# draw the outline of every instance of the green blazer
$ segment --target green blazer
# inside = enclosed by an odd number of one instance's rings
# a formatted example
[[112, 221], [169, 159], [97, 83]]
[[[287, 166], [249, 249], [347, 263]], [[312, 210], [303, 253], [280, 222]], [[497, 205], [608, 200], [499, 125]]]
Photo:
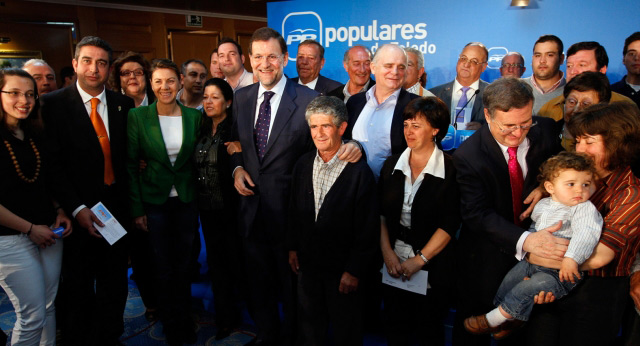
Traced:
[[[128, 115], [127, 131], [128, 135], [128, 146], [127, 168], [129, 180], [131, 208], [131, 217], [137, 217], [145, 215], [143, 203], [161, 205], [168, 199], [172, 186], [175, 186], [181, 201], [187, 203], [193, 201], [196, 195], [196, 171], [192, 161], [192, 155], [194, 151], [203, 113], [197, 110], [180, 105], [182, 115], [183, 135], [183, 142], [174, 166], [169, 159], [163, 137], [157, 112], [156, 102], [150, 105], [131, 109]], [[146, 169], [140, 170], [140, 160], [144, 160], [146, 164]]]

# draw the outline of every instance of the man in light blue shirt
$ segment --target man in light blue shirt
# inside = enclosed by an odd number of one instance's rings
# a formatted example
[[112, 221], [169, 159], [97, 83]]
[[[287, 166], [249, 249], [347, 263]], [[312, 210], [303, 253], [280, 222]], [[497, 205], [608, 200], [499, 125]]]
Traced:
[[349, 124], [343, 138], [358, 140], [363, 147], [367, 158], [367, 162], [377, 179], [384, 161], [391, 155], [402, 152], [407, 146], [404, 137], [402, 115], [405, 107], [410, 101], [419, 96], [409, 93], [403, 89], [408, 61], [406, 52], [399, 45], [387, 44], [379, 48], [376, 52], [371, 63], [371, 68], [377, 83], [365, 93], [360, 93], [351, 97], [347, 103], [347, 107], [349, 115]]

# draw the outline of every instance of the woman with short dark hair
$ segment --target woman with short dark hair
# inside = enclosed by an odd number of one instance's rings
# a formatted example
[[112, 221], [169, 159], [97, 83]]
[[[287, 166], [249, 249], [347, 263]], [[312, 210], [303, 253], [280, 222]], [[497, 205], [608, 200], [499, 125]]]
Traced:
[[388, 345], [410, 345], [412, 336], [416, 337], [419, 344], [444, 345], [444, 327], [443, 322], [449, 307], [450, 292], [454, 291], [454, 259], [453, 242], [460, 223], [460, 198], [456, 180], [456, 173], [451, 157], [441, 151], [437, 146], [446, 134], [449, 123], [449, 112], [447, 106], [437, 97], [426, 97], [412, 100], [404, 110], [404, 134], [408, 147], [402, 154], [389, 157], [382, 168], [379, 183], [381, 210], [381, 248], [387, 272], [392, 277], [408, 280], [421, 269], [427, 270], [430, 288], [422, 295], [387, 286], [383, 289]]

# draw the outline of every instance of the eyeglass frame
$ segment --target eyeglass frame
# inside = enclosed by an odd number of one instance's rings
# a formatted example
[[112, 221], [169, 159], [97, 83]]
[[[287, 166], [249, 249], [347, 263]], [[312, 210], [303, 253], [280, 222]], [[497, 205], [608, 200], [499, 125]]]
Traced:
[[[537, 125], [537, 122], [534, 122], [532, 118], [531, 121], [533, 122], [529, 125], [516, 125], [509, 127], [507, 127], [502, 124], [499, 121], [492, 119], [491, 122], [495, 122], [498, 126], [500, 130], [503, 135], [507, 135], [519, 129], [524, 130], [522, 131], [528, 130]], [[503, 126], [505, 127], [504, 129]], [[507, 132], [504, 131], [506, 130]]]
[[138, 69], [130, 70], [121, 70], [120, 72], [120, 76], [123, 77], [131, 76], [132, 73], [135, 76], [143, 76], [144, 74], [144, 70], [141, 68], [136, 68]]
[[474, 59], [470, 59], [466, 56], [464, 55], [460, 55], [458, 59], [458, 62], [464, 63], [463, 64], [468, 62], [474, 66], [478, 66], [487, 63], [487, 61], [480, 62]]
[[28, 94], [20, 91], [8, 91], [0, 90], [0, 93], [4, 93], [10, 95], [8, 96], [14, 99], [18, 99], [23, 96], [28, 100], [32, 99], [32, 100], [36, 101], [39, 97], [35, 92], [31, 95], [26, 95]]

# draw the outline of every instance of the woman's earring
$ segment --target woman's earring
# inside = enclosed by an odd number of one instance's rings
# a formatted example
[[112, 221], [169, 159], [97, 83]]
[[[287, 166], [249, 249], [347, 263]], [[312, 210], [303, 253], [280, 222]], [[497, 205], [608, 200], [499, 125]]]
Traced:
[[125, 92], [123, 88], [121, 88], [121, 91], [122, 95], [125, 95]]

